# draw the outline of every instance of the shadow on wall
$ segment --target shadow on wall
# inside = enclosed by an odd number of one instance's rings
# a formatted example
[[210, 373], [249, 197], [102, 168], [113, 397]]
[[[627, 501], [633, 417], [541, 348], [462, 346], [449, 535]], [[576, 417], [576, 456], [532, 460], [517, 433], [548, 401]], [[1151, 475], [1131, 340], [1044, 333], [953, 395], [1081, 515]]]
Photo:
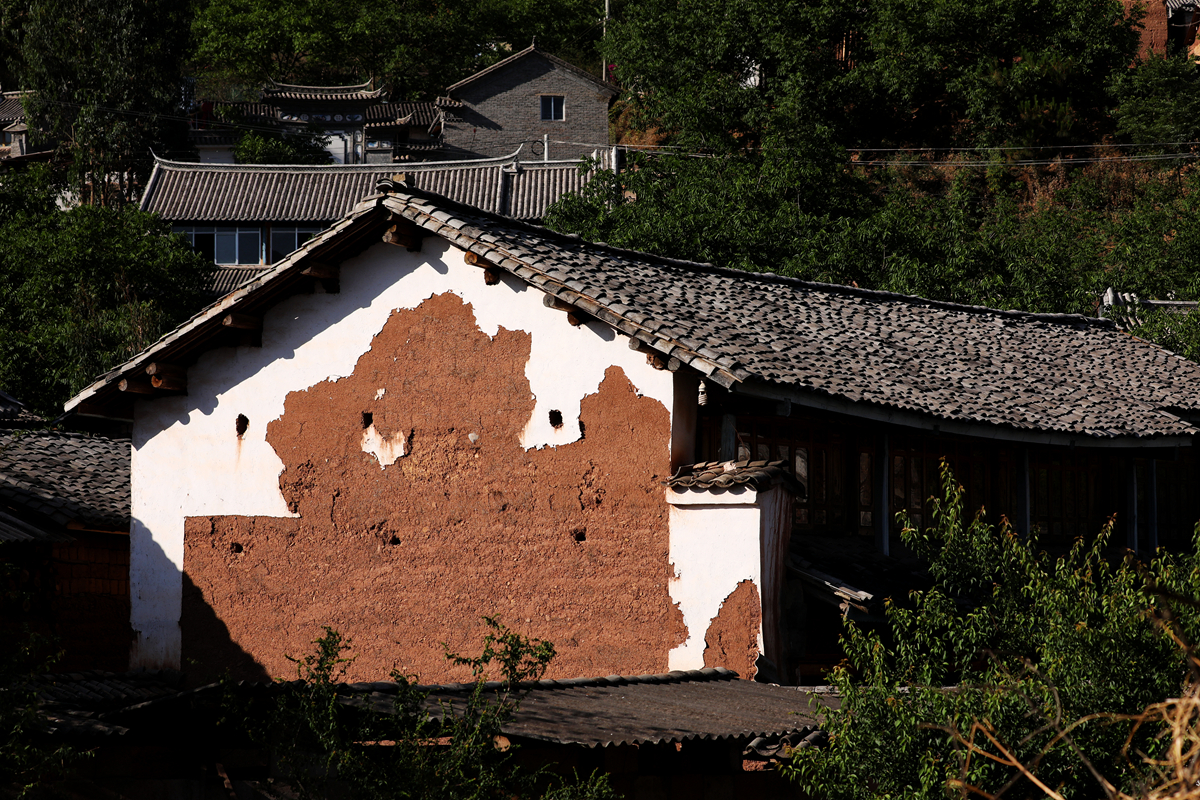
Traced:
[[270, 678], [265, 668], [231, 638], [228, 628], [212, 608], [185, 570], [183, 575], [181, 620], [182, 638], [182, 666], [186, 682], [190, 686], [202, 685], [216, 680], [226, 675], [235, 680], [243, 680], [269, 682]]

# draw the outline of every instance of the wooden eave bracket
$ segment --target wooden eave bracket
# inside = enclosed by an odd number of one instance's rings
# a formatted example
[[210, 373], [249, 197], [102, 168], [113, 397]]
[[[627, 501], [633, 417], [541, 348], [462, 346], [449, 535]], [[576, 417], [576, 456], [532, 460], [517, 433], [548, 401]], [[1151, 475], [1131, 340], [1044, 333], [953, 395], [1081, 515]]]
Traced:
[[642, 340], [632, 336], [627, 343], [630, 349], [645, 354], [649, 364], [656, 369], [676, 372], [683, 366], [683, 362], [678, 358], [673, 356], [668, 357]]
[[420, 252], [422, 247], [422, 241], [425, 235], [425, 231], [414, 223], [401, 217], [392, 216], [392, 223], [385, 232], [382, 239], [385, 243], [404, 247], [410, 252]]
[[301, 275], [324, 281], [336, 281], [340, 279], [340, 266], [335, 264], [330, 264], [311, 257], [304, 260], [304, 267], [300, 272]]
[[152, 362], [145, 368], [146, 374], [150, 376], [150, 381], [153, 388], [165, 391], [187, 391], [187, 377], [186, 368], [171, 364], [160, 362]]

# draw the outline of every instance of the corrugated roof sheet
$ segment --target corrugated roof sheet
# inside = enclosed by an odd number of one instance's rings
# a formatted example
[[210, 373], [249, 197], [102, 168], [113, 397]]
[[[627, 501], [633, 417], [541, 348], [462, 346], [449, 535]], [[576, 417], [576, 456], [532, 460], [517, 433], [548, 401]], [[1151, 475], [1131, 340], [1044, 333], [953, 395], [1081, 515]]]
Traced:
[[298, 222], [326, 224], [345, 215], [358, 201], [374, 192], [377, 181], [402, 172], [411, 176], [415, 186], [491, 212], [523, 219], [541, 219], [547, 208], [565, 192], [579, 190], [592, 175], [579, 176], [579, 161], [519, 164], [519, 151], [508, 157], [467, 161], [315, 166], [228, 165], [157, 161], [141, 203], [142, 210], [156, 212], [172, 222]]
[[130, 521], [130, 440], [55, 431], [34, 431], [0, 435], [0, 503], [28, 522], [37, 517], [60, 527], [76, 521], [86, 527], [127, 531]]

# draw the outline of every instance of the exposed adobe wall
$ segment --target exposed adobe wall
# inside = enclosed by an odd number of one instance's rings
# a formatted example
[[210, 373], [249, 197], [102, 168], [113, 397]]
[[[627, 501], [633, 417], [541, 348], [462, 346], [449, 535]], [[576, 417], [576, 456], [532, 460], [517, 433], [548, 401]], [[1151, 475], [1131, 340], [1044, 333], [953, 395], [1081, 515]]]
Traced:
[[753, 680], [757, 673], [755, 664], [760, 653], [759, 644], [759, 632], [761, 625], [761, 603], [759, 593], [753, 581], [744, 579], [731, 594], [725, 599], [717, 616], [713, 618], [705, 634], [704, 667], [725, 667], [733, 670], [744, 679]]
[[[551, 144], [549, 158], [558, 160], [585, 157], [608, 142], [608, 106], [611, 95], [585, 79], [563, 69], [537, 54], [531, 54], [454, 92], [454, 96], [465, 104], [451, 113], [460, 120], [446, 123], [443, 141], [459, 156], [490, 157], [511, 154], [523, 139], [540, 140], [546, 134], [550, 139], [586, 143], [585, 147]], [[540, 95], [564, 96], [564, 120], [541, 121]], [[534, 150], [527, 144], [523, 152], [525, 159], [541, 159], [540, 143]]]
[[1144, 26], [1141, 32], [1141, 49], [1143, 54], [1153, 51], [1161, 54], [1166, 50], [1168, 22], [1166, 4], [1161, 0], [1122, 0], [1127, 14], [1133, 9], [1139, 5], [1146, 11], [1142, 21]]
[[[282, 416], [288, 394], [349, 376], [396, 309], [413, 309], [432, 296], [452, 292], [470, 304], [478, 328], [489, 337], [502, 336], [502, 329], [528, 333], [529, 357], [522, 370], [535, 404], [519, 435], [522, 449], [563, 447], [580, 440], [581, 399], [597, 393], [610, 367], [617, 366], [642, 396], [660, 403], [664, 411], [675, 407], [677, 373], [655, 370], [608, 327], [595, 321], [572, 328], [563, 313], [545, 307], [542, 293], [509, 276], [491, 287], [484, 282], [482, 270], [464, 263], [462, 252], [432, 237], [418, 254], [382, 243], [343, 263], [339, 294], [295, 295], [265, 313], [261, 348], [219, 348], [207, 352], [188, 369], [188, 395], [138, 401], [133, 429], [131, 562], [132, 624], [138, 636], [130, 666], [179, 668], [181, 661], [180, 609], [184, 587], [184, 521], [189, 517], [294, 517], [279, 485], [285, 464], [266, 437], [269, 422]], [[643, 438], [637, 445], [646, 452], [660, 452], [664, 461], [672, 442]], [[444, 370], [454, 371], [454, 351], [442, 348], [434, 361]], [[671, 429], [675, 439], [691, 438], [695, 431], [682, 424]], [[560, 411], [564, 423], [556, 429], [548, 420], [551, 410]], [[238, 416], [248, 418], [243, 434], [235, 434]], [[354, 443], [361, 448], [363, 430]]]
[[[284, 415], [267, 426], [267, 440], [283, 460], [282, 494], [298, 519], [233, 516], [188, 519], [185, 536], [185, 569], [197, 590], [184, 598], [184, 662], [198, 661], [209, 674], [239, 665], [213, 656], [226, 635], [275, 677], [294, 673], [284, 654], [300, 655], [327, 623], [355, 640], [351, 679], [382, 679], [394, 666], [433, 682], [465, 679], [469, 673], [445, 664], [441, 642], [462, 653], [476, 653], [484, 631], [479, 616], [493, 613], [519, 631], [555, 642], [559, 654], [551, 668], [551, 677], [666, 671], [668, 651], [685, 638], [681, 614], [668, 595], [667, 518], [660, 482], [669, 472], [670, 419], [662, 402], [639, 395], [620, 367], [609, 367], [597, 392], [582, 399], [579, 419], [585, 437], [561, 447], [525, 450], [521, 438], [535, 406], [526, 374], [531, 334], [500, 328], [493, 339], [479, 329], [471, 306], [449, 292], [393, 314], [349, 376], [288, 394]], [[384, 461], [364, 448], [364, 429], [375, 451], [380, 441], [399, 444]]]

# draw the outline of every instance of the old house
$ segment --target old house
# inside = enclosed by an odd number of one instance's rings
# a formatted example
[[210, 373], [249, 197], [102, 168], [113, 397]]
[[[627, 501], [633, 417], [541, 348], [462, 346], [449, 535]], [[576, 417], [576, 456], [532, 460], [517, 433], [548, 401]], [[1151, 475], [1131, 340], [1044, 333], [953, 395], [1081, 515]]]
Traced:
[[500, 156], [522, 142], [545, 142], [552, 158], [582, 158], [608, 143], [608, 107], [617, 93], [613, 87], [589, 73], [531, 45], [527, 48], [449, 87], [446, 94], [460, 106], [446, 117], [443, 133], [448, 157], [475, 157]]
[[0, 391], [0, 630], [10, 636], [26, 626], [39, 633], [53, 635], [63, 652], [57, 666], [68, 669], [86, 667], [125, 669], [130, 644], [128, 567], [129, 561], [129, 440], [47, 428], [45, 421], [28, 412], [19, 401]]
[[287, 131], [316, 130], [328, 138], [326, 146], [331, 162], [348, 165], [424, 159], [441, 150], [440, 132], [445, 108], [455, 104], [446, 98], [420, 103], [389, 103], [382, 89], [372, 89], [369, 83], [353, 86], [303, 86], [272, 83], [263, 87], [259, 98], [251, 102], [223, 102], [201, 101], [195, 104], [190, 120], [189, 138], [203, 163], [234, 164], [233, 150], [239, 126]]
[[[157, 159], [139, 205], [141, 210], [157, 213], [215, 265], [213, 294], [223, 295], [256, 276], [350, 211], [361, 198], [371, 193], [379, 179], [391, 177], [401, 168], [390, 163], [319, 166], [202, 164]], [[523, 148], [519, 147], [501, 158], [405, 164], [402, 169], [415, 186], [488, 211], [521, 220], [540, 221], [549, 206], [566, 193], [580, 190], [595, 173], [581, 170], [582, 160], [532, 161], [522, 158]], [[602, 168], [611, 163], [611, 152], [597, 153]]]
[[481, 615], [492, 614], [559, 647], [550, 678], [719, 667], [787, 683], [806, 681], [829, 647], [828, 608], [863, 606], [873, 589], [859, 585], [859, 570], [872, 559], [901, 564], [895, 512], [922, 519], [943, 457], [953, 466], [970, 505], [1056, 546], [1095, 532], [1116, 511], [1120, 541], [1137, 551], [1186, 537], [1199, 516], [1193, 443], [1200, 429], [1200, 366], [1120, 332], [1107, 320], [1001, 311], [724, 269], [590, 244], [388, 181], [344, 218], [69, 401], [68, 411], [132, 423], [131, 611], [134, 667], [178, 667], [259, 677], [284, 675], [324, 623], [354, 638], [354, 679], [374, 679], [395, 667], [438, 681], [464, 678], [443, 660], [442, 642], [462, 652], [478, 640]]
[[447, 88], [445, 96], [422, 102], [389, 102], [382, 89], [367, 85], [326, 87], [267, 84], [254, 102], [198, 102], [191, 119], [190, 139], [203, 163], [232, 164], [238, 125], [285, 130], [315, 129], [330, 138], [327, 146], [332, 162], [347, 165], [506, 157], [525, 144], [536, 148], [538, 160], [581, 159], [608, 145], [608, 108], [617, 90], [586, 71], [531, 46]]

